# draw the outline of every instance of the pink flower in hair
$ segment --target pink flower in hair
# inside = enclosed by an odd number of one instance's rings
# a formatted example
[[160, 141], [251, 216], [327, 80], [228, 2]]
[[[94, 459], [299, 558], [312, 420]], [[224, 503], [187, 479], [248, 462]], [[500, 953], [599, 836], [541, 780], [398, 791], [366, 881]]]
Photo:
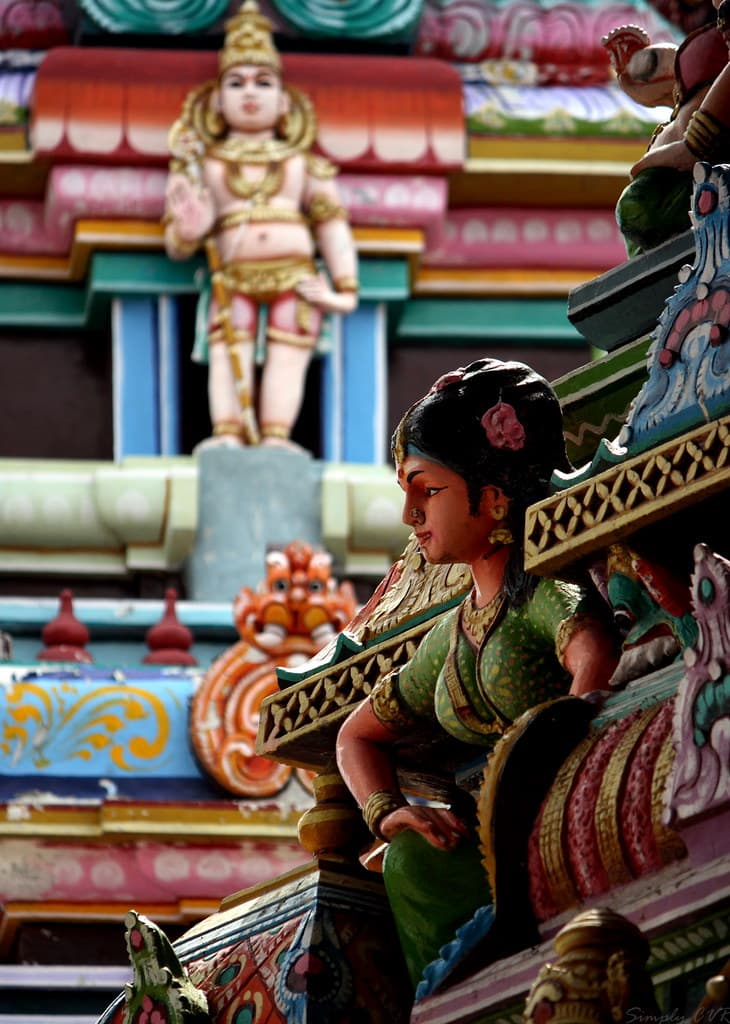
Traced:
[[452, 371], [450, 371], [438, 378], [431, 388], [429, 393], [434, 393], [441, 390], [446, 386], [452, 383], [459, 381], [463, 378], [465, 371], [465, 367], [460, 367]]
[[513, 451], [521, 450], [524, 446], [526, 437], [524, 428], [520, 422], [514, 409], [510, 404], [500, 401], [485, 412], [480, 421], [489, 442], [494, 448], [507, 448]]

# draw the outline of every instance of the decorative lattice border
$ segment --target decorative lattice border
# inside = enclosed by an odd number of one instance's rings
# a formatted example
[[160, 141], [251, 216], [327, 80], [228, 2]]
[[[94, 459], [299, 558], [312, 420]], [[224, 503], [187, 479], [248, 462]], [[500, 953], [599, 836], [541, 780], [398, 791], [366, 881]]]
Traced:
[[[422, 637], [439, 620], [438, 616], [419, 624], [338, 664], [331, 666], [267, 698], [262, 704], [257, 743], [257, 752], [291, 764], [315, 767], [321, 759], [317, 751], [323, 744], [312, 743], [313, 733], [319, 733], [322, 741], [332, 733], [352, 708], [370, 693], [377, 680], [391, 670], [400, 667], [413, 656]], [[330, 752], [334, 750], [334, 738], [328, 745]]]
[[525, 562], [527, 570], [539, 574], [549, 574], [649, 524], [665, 517], [698, 500], [730, 486], [730, 415], [695, 430], [618, 465], [530, 507], [526, 517]]

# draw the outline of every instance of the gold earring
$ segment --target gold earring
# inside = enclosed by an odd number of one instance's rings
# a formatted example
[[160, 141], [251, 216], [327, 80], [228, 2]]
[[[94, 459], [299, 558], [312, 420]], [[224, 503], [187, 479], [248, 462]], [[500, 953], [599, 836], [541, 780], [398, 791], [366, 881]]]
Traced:
[[501, 504], [497, 504], [493, 507], [491, 515], [493, 519], [498, 521], [504, 519], [506, 515], [506, 507]]
[[207, 132], [214, 138], [222, 135], [225, 131], [226, 127], [226, 123], [220, 110], [209, 105], [206, 109], [204, 115], [204, 125]]
[[514, 539], [512, 532], [508, 527], [501, 527], [491, 531], [488, 539], [491, 544], [496, 545], [505, 545], [513, 543]]

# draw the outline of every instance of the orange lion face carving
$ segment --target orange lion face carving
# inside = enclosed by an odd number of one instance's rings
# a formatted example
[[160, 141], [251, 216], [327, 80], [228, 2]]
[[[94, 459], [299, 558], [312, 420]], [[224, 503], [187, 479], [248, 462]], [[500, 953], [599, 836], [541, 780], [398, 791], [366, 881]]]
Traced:
[[[243, 586], [233, 604], [234, 619], [241, 639], [216, 659], [200, 683], [192, 702], [190, 736], [201, 767], [228, 791], [245, 797], [264, 798], [282, 791], [295, 770], [254, 753], [261, 702], [278, 688], [276, 668], [290, 668], [313, 656], [355, 616], [356, 602], [353, 588], [347, 581], [338, 585], [331, 575], [331, 556], [297, 540], [282, 549], [271, 550], [266, 559], [266, 578], [255, 591]], [[297, 777], [307, 790], [312, 782], [309, 773], [299, 768]]]
[[234, 603], [234, 618], [241, 637], [258, 646], [269, 648], [291, 637], [305, 637], [310, 639], [318, 649], [353, 617], [356, 607], [354, 592], [349, 582], [337, 585], [331, 574], [332, 559], [328, 553], [315, 550], [303, 541], [294, 541], [285, 548], [270, 551], [266, 558], [267, 577], [255, 593], [248, 587], [242, 588]]

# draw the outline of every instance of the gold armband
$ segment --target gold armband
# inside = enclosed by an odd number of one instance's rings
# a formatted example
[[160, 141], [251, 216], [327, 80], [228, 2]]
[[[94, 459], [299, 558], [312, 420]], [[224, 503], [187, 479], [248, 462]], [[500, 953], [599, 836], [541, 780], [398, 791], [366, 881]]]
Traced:
[[397, 682], [398, 676], [397, 671], [384, 676], [374, 688], [370, 696], [372, 711], [379, 722], [394, 732], [399, 733], [406, 732], [413, 728], [415, 722], [413, 716], [401, 697]]
[[386, 791], [375, 791], [369, 795], [362, 810], [362, 815], [366, 825], [373, 835], [380, 839], [386, 840], [380, 831], [380, 824], [385, 817], [408, 803], [402, 795]]
[[345, 292], [357, 292], [359, 289], [359, 283], [357, 279], [351, 276], [342, 276], [333, 281], [334, 288], [338, 293]]
[[324, 157], [310, 152], [306, 154], [306, 161], [307, 171], [314, 177], [321, 180], [325, 180], [333, 178], [338, 174], [338, 167]]
[[684, 140], [685, 144], [692, 154], [699, 159], [714, 163], [727, 153], [730, 146], [730, 129], [717, 118], [699, 108], [692, 114], [684, 134]]
[[347, 219], [347, 212], [343, 206], [327, 194], [322, 192], [319, 192], [312, 195], [308, 205], [308, 212], [310, 220], [313, 225], [321, 224], [334, 219]]

